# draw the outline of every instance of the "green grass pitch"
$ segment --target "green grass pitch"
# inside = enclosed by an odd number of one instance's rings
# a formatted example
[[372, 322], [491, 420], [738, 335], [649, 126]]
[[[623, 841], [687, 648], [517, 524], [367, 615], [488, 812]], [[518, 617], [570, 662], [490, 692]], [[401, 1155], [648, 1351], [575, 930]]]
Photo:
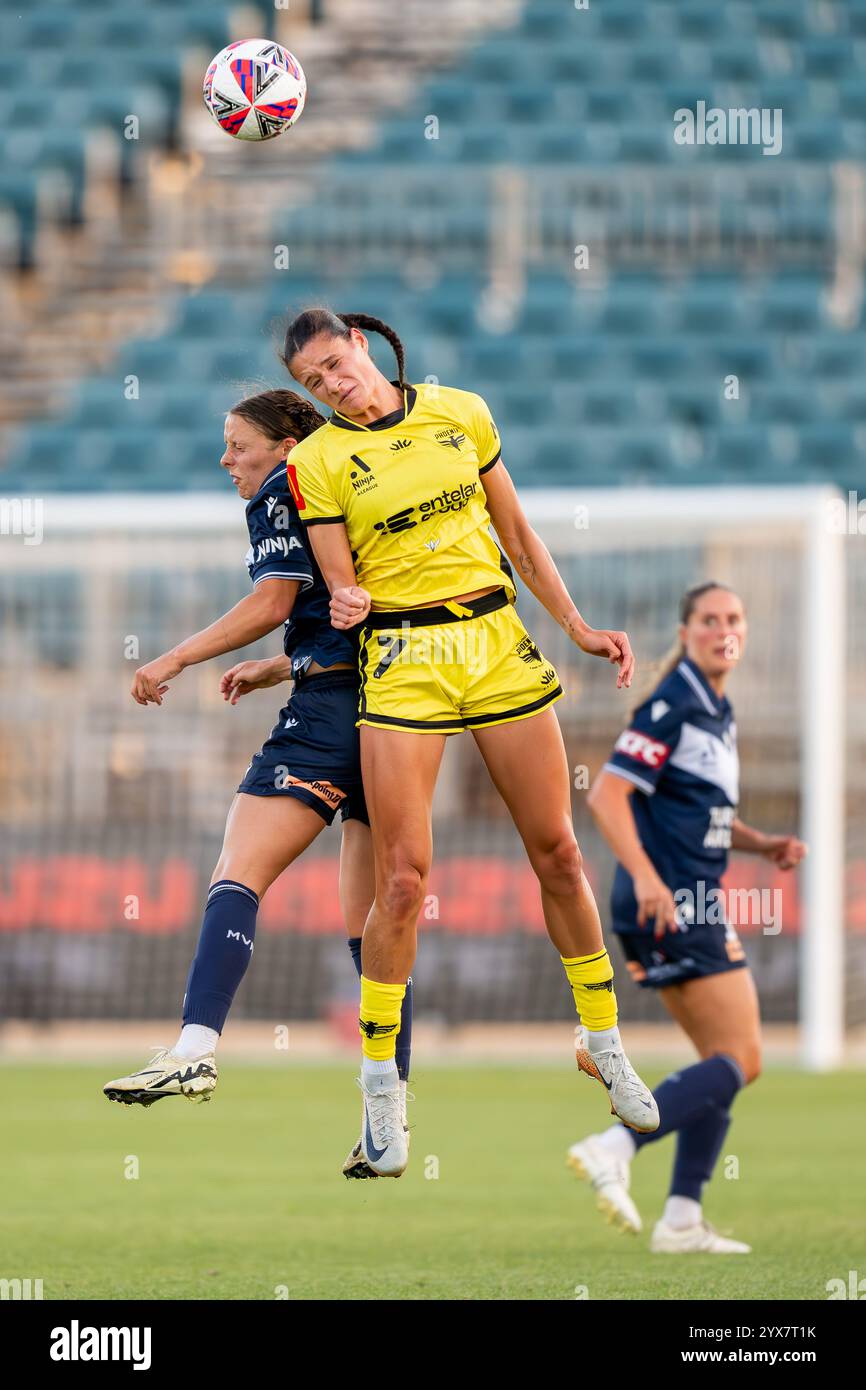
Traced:
[[[358, 1130], [359, 1103], [351, 1067], [224, 1065], [213, 1101], [198, 1106], [174, 1097], [147, 1110], [110, 1104], [100, 1085], [136, 1060], [125, 1056], [109, 1066], [6, 1064], [0, 1068], [5, 1184], [1, 1277], [42, 1278], [45, 1299], [356, 1299], [575, 1299], [584, 1288], [589, 1299], [825, 1299], [827, 1279], [866, 1273], [866, 1199], [861, 1178], [866, 1128], [866, 1076], [860, 1071], [817, 1076], [772, 1069], [735, 1101], [734, 1120], [704, 1206], [714, 1224], [754, 1245], [748, 1257], [651, 1256], [647, 1240], [664, 1198], [674, 1143], [669, 1138], [644, 1150], [634, 1165], [632, 1191], [646, 1225], [639, 1238], [614, 1234], [595, 1210], [591, 1193], [564, 1166], [567, 1145], [609, 1122], [602, 1090], [565, 1064], [555, 1067], [417, 1067], [410, 1168], [400, 1181], [346, 1182], [339, 1168]], [[737, 1158], [739, 1177], [724, 1178], [725, 1155]], [[658, 1067], [645, 1078], [654, 1085], [664, 1073]]]

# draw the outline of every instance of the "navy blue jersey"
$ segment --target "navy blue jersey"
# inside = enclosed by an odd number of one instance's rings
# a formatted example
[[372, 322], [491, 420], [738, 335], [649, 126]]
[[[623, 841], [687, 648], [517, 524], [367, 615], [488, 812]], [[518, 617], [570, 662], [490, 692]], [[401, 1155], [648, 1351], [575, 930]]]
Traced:
[[[739, 768], [733, 711], [728, 700], [717, 695], [694, 663], [684, 658], [638, 709], [629, 728], [620, 735], [606, 769], [632, 783], [636, 789], [631, 801], [639, 838], [656, 871], [675, 896], [687, 892], [699, 903], [710, 889], [715, 888], [726, 868], [739, 794]], [[631, 876], [618, 864], [612, 898], [615, 931], [637, 930], [635, 901]]]
[[328, 589], [305, 538], [295, 502], [288, 488], [284, 462], [272, 472], [245, 508], [250, 543], [245, 562], [254, 587], [266, 579], [297, 580], [301, 585], [290, 617], [284, 625], [284, 652], [291, 659], [294, 678], [301, 676], [313, 661], [326, 668], [340, 662], [358, 663], [358, 628], [347, 633], [334, 628], [330, 621]]

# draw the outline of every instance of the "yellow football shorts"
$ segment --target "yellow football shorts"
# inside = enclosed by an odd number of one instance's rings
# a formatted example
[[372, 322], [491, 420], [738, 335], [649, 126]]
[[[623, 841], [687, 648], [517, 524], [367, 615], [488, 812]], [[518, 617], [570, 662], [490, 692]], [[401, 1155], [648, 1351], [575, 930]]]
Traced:
[[360, 696], [358, 724], [448, 734], [527, 718], [546, 708], [564, 694], [556, 671], [529, 636], [503, 589], [463, 604], [452, 601], [434, 607], [395, 612], [372, 612], [360, 633]]

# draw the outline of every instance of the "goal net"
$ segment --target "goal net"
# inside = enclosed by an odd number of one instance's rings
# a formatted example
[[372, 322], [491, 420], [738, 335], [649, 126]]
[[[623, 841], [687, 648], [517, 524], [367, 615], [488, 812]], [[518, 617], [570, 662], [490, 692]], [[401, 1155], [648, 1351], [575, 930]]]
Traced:
[[[127, 693], [135, 668], [209, 622], [246, 593], [244, 516], [234, 499], [213, 495], [48, 496], [31, 537], [7, 523], [0, 547], [3, 641], [0, 741], [0, 1015], [35, 1020], [167, 1017], [177, 1013], [228, 806], [248, 763], [270, 730], [289, 689], [258, 692], [229, 708], [218, 695], [219, 676], [236, 657], [191, 669], [173, 686], [163, 708], [139, 708]], [[866, 590], [866, 547], [846, 504], [831, 488], [524, 491], [523, 502], [588, 622], [627, 628], [643, 669], [671, 646], [681, 591], [708, 577], [730, 584], [745, 600], [751, 629], [746, 654], [729, 687], [740, 734], [742, 818], [766, 830], [802, 834], [811, 852], [799, 874], [784, 874], [762, 860], [733, 855], [728, 882], [748, 908], [737, 927], [756, 978], [766, 1020], [800, 1025], [804, 1063], [820, 1068], [839, 1062], [848, 1031], [866, 1023], [866, 796], [864, 788], [866, 629], [857, 619]], [[519, 841], [469, 734], [448, 741], [434, 808], [435, 864], [421, 920], [415, 1004], [419, 1019], [510, 1023], [573, 1018], [573, 1003], [541, 919], [537, 886]], [[322, 1020], [354, 1000], [357, 987], [336, 899], [339, 830], [336, 824], [271, 888], [262, 905], [255, 960], [237, 999], [237, 1017]], [[612, 667], [581, 654], [524, 588], [518, 606], [531, 633], [560, 671], [567, 697], [556, 705], [573, 773], [574, 822], [605, 924], [613, 864], [586, 808], [586, 791], [628, 718], [634, 692], [616, 692]], [[612, 945], [623, 1020], [665, 1018], [657, 998], [633, 985]], [[254, 648], [256, 654], [280, 650], [277, 633]]]

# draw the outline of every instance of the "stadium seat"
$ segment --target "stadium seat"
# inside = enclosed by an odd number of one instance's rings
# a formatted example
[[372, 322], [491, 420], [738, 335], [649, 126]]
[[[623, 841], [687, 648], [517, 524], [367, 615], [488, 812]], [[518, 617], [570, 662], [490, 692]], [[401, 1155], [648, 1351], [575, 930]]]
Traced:
[[[307, 302], [360, 308], [394, 322], [406, 344], [410, 376], [460, 382], [484, 394], [508, 431], [509, 453], [517, 478], [570, 480], [579, 440], [580, 477], [619, 481], [737, 479], [847, 476], [856, 464], [866, 404], [866, 349], [862, 326], [839, 332], [826, 315], [826, 273], [836, 246], [829, 168], [841, 159], [860, 159], [866, 144], [866, 104], [855, 45], [866, 32], [866, 0], [850, 0], [824, 29], [804, 0], [764, 0], [721, 7], [690, 0], [610, 0], [581, 12], [558, 0], [534, 0], [515, 16], [513, 27], [486, 34], [420, 86], [408, 107], [384, 119], [369, 149], [332, 158], [333, 180], [274, 227], [274, 241], [328, 247], [330, 266], [342, 262], [348, 237], [362, 238], [379, 268], [362, 278], [318, 273], [267, 276], [255, 287], [214, 286], [180, 299], [170, 330], [156, 338], [126, 343], [112, 372], [85, 385], [65, 414], [70, 437], [59, 460], [56, 435], [24, 431], [15, 456], [62, 479], [72, 471], [96, 487], [99, 461], [119, 487], [140, 473], [176, 486], [213, 485], [223, 412], [240, 394], [289, 381], [275, 354], [288, 315]], [[23, 14], [0, 0], [0, 12], [14, 14], [11, 45], [0, 57], [0, 128], [25, 124], [30, 143], [4, 141], [0, 202], [18, 232], [22, 261], [31, 253], [41, 207], [79, 216], [86, 185], [85, 131], [97, 124], [115, 129], [132, 91], [148, 115], [146, 139], [169, 140], [177, 119], [183, 45], [221, 47], [229, 8], [219, 0], [155, 0], [134, 18], [106, 0], [79, 0], [65, 8], [38, 2]], [[751, 180], [748, 207], [718, 184], [716, 218], [723, 249], [747, 232], [761, 239], [783, 219], [785, 254], [802, 269], [771, 275], [729, 260], [693, 265], [686, 233], [678, 262], [671, 229], [690, 227], [696, 202], [689, 181], [672, 183], [668, 200], [611, 200], [599, 213], [614, 252], [603, 277], [585, 281], [569, 268], [576, 220], [566, 203], [542, 200], [531, 212], [542, 253], [528, 252], [511, 301], [492, 297], [487, 272], [498, 212], [486, 199], [420, 198], [406, 207], [369, 203], [346, 218], [347, 178], [428, 162], [438, 170], [537, 167], [565, 175], [581, 167], [602, 177], [619, 162], [651, 182], [661, 165], [701, 173], [756, 159], [769, 178]], [[780, 206], [775, 162], [764, 162], [761, 146], [678, 147], [673, 140], [672, 112], [700, 101], [719, 106], [778, 106], [784, 110], [785, 200]], [[46, 40], [60, 38], [57, 66], [65, 122], [51, 93], [34, 98], [31, 38]], [[651, 247], [655, 240], [672, 252], [667, 264], [625, 273], [615, 246]], [[101, 53], [129, 56], [124, 84], [92, 84], [91, 69]], [[128, 403], [117, 385], [131, 372], [140, 378], [140, 400]], [[439, 140], [425, 140], [425, 119], [439, 116]], [[739, 400], [725, 400], [724, 382], [739, 377]], [[375, 360], [390, 363], [390, 350], [374, 338]], [[159, 449], [164, 436], [172, 439], [172, 462]], [[451, 259], [439, 265], [436, 246], [448, 246]]]
[[33, 6], [17, 17], [18, 22], [10, 33], [12, 43], [16, 46], [34, 51], [51, 52], [68, 50], [71, 42], [80, 28], [80, 17], [73, 6], [62, 6], [44, 4]]
[[761, 39], [783, 40], [788, 43], [800, 43], [808, 34], [808, 20], [807, 15], [801, 6], [789, 3], [789, 0], [776, 0], [770, 5], [766, 0], [762, 0], [756, 8], [755, 23], [757, 32]]
[[14, 217], [17, 230], [17, 265], [23, 270], [32, 266], [37, 222], [38, 187], [36, 178], [30, 174], [0, 172], [0, 210], [5, 210]]
[[182, 303], [180, 315], [174, 329], [180, 336], [188, 338], [216, 338], [233, 319], [236, 308], [236, 300], [231, 294], [208, 292], [188, 296]]
[[472, 82], [492, 81], [501, 84], [514, 83], [514, 90], [519, 90], [519, 85], [525, 74], [525, 52], [507, 36], [494, 39], [488, 40], [474, 49], [468, 56], [466, 67], [468, 80]]
[[728, 32], [728, 20], [725, 7], [711, 5], [707, 5], [704, 0], [684, 0], [676, 9], [675, 20], [679, 36], [684, 39], [699, 40], [703, 43], [711, 44], [717, 41]]
[[848, 33], [853, 37], [866, 37], [866, 0], [848, 0], [845, 8], [840, 17], [847, 25]]
[[856, 72], [851, 44], [844, 36], [811, 35], [808, 43], [802, 47], [805, 76], [831, 80], [841, 79]]

